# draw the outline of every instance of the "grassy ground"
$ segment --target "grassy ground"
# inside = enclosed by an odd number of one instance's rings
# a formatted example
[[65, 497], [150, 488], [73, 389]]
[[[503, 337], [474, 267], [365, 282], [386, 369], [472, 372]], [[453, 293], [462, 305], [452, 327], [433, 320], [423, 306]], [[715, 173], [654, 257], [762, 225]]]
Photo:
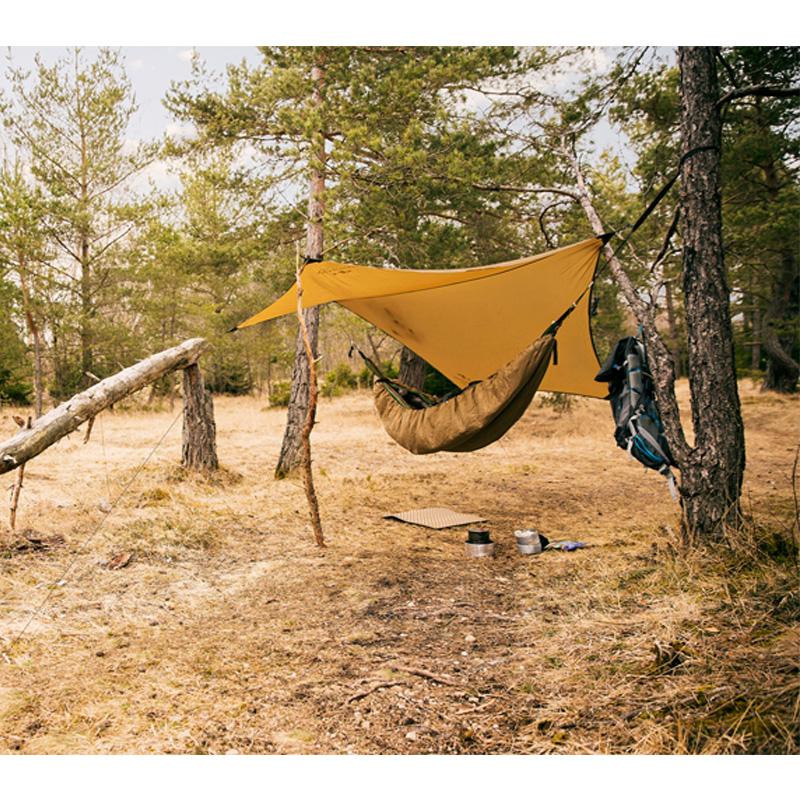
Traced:
[[[314, 548], [300, 481], [271, 479], [285, 415], [252, 399], [217, 399], [219, 450], [224, 469], [209, 480], [181, 473], [179, 419], [144, 469], [139, 467], [178, 413], [117, 411], [99, 418], [89, 445], [74, 435], [29, 464], [18, 523], [47, 547], [24, 547], [4, 533], [0, 543], [0, 643], [8, 655], [0, 661], [0, 751], [30, 753], [430, 753], [797, 753], [800, 749], [800, 591], [791, 540], [795, 510], [790, 476], [800, 425], [800, 401], [757, 392], [748, 383], [741, 385], [749, 451], [745, 504], [755, 521], [729, 548], [682, 554], [676, 540], [676, 509], [661, 478], [638, 467], [614, 446], [608, 404], [581, 399], [568, 414], [536, 404], [504, 440], [477, 454], [412, 457], [386, 438], [365, 392], [323, 402], [315, 438], [315, 465], [328, 549]], [[437, 504], [486, 516], [498, 549], [494, 559], [468, 559], [463, 552], [464, 528], [436, 532], [381, 519], [386, 512]], [[578, 538], [592, 546], [573, 553], [516, 554], [512, 532], [532, 524], [553, 538]], [[16, 428], [4, 409], [0, 436]], [[108, 507], [127, 483], [132, 485], [108, 515]]]

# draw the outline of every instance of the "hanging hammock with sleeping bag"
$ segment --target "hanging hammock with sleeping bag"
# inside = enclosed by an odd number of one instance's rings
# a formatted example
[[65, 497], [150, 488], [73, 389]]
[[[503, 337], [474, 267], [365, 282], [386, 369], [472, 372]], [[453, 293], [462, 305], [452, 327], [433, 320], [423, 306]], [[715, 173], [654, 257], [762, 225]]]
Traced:
[[[589, 324], [590, 290], [605, 235], [536, 256], [484, 267], [447, 270], [388, 269], [326, 261], [307, 264], [303, 271], [303, 308], [336, 301], [407, 346], [462, 389], [456, 396], [434, 405], [424, 402], [421, 408], [410, 407], [395, 384], [380, 376], [375, 385], [375, 406], [389, 435], [415, 455], [447, 450], [461, 452], [479, 449], [499, 439], [523, 414], [538, 389], [595, 397], [605, 396], [593, 379], [600, 366], [593, 346]], [[297, 311], [297, 284], [272, 304], [236, 327], [240, 329]]]
[[552, 332], [538, 339], [498, 373], [480, 382], [476, 382], [447, 400], [424, 408], [410, 408], [399, 403], [386, 382], [379, 380], [374, 383], [374, 400], [376, 409], [387, 432], [395, 441], [413, 454], [427, 454], [441, 451], [464, 452], [477, 450], [490, 444], [503, 436], [519, 419], [527, 408], [536, 392], [549, 365], [555, 346], [555, 338]]

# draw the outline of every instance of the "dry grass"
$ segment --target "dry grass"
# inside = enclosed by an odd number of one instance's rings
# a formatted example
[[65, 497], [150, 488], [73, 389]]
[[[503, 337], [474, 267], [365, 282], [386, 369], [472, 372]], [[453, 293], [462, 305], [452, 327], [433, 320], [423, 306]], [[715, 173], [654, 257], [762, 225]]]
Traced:
[[[746, 499], [755, 522], [728, 547], [682, 554], [676, 542], [676, 511], [661, 477], [638, 468], [613, 444], [607, 404], [582, 400], [566, 415], [536, 404], [504, 440], [477, 454], [413, 457], [386, 440], [365, 393], [323, 402], [315, 435], [315, 466], [328, 548], [322, 553], [313, 546], [301, 482], [271, 480], [285, 416], [255, 400], [217, 400], [220, 461], [228, 468], [210, 480], [181, 473], [179, 424], [140, 474], [138, 467], [174, 417], [168, 412], [119, 411], [99, 418], [90, 445], [73, 435], [29, 465], [19, 524], [34, 531], [49, 548], [0, 548], [0, 643], [10, 650], [10, 663], [0, 660], [0, 750], [25, 753], [132, 752], [588, 753], [797, 753], [800, 749], [800, 591], [789, 531], [795, 514], [790, 479], [795, 444], [786, 434], [800, 429], [799, 400], [761, 394], [742, 384], [748, 451]], [[427, 504], [485, 514], [499, 547], [493, 560], [466, 559], [463, 529], [436, 532], [383, 520], [381, 514]], [[550, 552], [527, 558], [515, 554], [512, 531], [532, 523], [552, 538], [578, 538], [593, 546], [574, 553]], [[134, 483], [110, 515], [101, 510], [131, 478]], [[48, 602], [18, 642], [10, 644], [44, 599]], [[13, 422], [3, 417], [2, 430], [13, 433]]]

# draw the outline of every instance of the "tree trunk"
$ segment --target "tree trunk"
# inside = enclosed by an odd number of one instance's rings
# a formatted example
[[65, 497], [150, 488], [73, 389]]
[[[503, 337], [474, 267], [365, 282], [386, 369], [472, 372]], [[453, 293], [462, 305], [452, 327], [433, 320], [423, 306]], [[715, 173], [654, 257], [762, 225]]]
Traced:
[[20, 287], [22, 296], [24, 313], [29, 332], [33, 340], [34, 352], [34, 383], [35, 413], [37, 418], [43, 414], [43, 376], [41, 335], [32, 305], [32, 300], [27, 278], [27, 260], [23, 252], [19, 252], [18, 256]]
[[183, 400], [184, 404], [182, 458], [182, 466], [193, 470], [207, 472], [215, 470], [219, 467], [216, 449], [216, 429], [214, 417], [213, 399], [210, 393], [205, 390], [202, 374], [198, 365], [194, 363], [183, 369]]
[[[688, 347], [687, 356], [695, 437], [694, 447], [690, 447], [683, 432], [675, 391], [675, 373], [672, 355], [655, 327], [655, 308], [646, 303], [608, 244], [604, 249], [609, 267], [631, 309], [642, 324], [655, 384], [657, 402], [671, 451], [681, 471], [682, 531], [686, 542], [721, 538], [725, 525], [735, 525], [740, 519], [739, 501], [745, 460], [744, 437], [736, 380], [733, 344], [729, 312], [729, 294], [723, 260], [719, 179], [720, 151], [720, 126], [714, 54], [713, 48], [680, 48], [683, 152], [690, 154], [681, 166], [681, 195], [684, 249], [683, 280]], [[562, 143], [562, 152], [571, 162], [576, 178], [579, 201], [596, 234], [604, 233], [604, 227], [595, 209], [576, 155]]]
[[319, 547], [325, 547], [324, 537], [321, 522], [318, 501], [313, 480], [311, 445], [310, 438], [314, 423], [318, 396], [315, 360], [313, 354], [313, 350], [304, 318], [302, 298], [303, 294], [302, 279], [303, 266], [298, 260], [296, 270], [297, 292], [297, 312], [299, 328], [309, 368], [309, 392], [307, 413], [301, 433], [301, 442], [302, 446], [301, 461], [303, 472], [304, 484], [315, 541]]
[[[689, 449], [680, 419], [680, 413], [675, 392], [675, 370], [673, 356], [655, 326], [655, 309], [647, 304], [623, 267], [610, 244], [606, 243], [602, 249], [611, 272], [632, 312], [643, 327], [643, 333], [654, 381], [657, 406], [664, 425], [664, 433], [673, 456], [681, 469]], [[570, 160], [577, 184], [579, 202], [596, 235], [602, 235], [607, 231], [595, 208], [578, 160], [575, 154], [564, 148], [564, 153]]]
[[677, 317], [674, 305], [672, 281], [667, 279], [664, 284], [667, 319], [669, 331], [670, 347], [674, 359], [676, 374], [676, 378], [682, 377], [685, 373], [684, 354], [677, 321]]
[[680, 47], [678, 53], [681, 81], [681, 127], [683, 152], [688, 154], [681, 166], [681, 196], [683, 235], [683, 277], [688, 345], [688, 363], [695, 444], [681, 465], [681, 493], [684, 511], [683, 531], [686, 541], [717, 539], [723, 537], [725, 525], [737, 525], [740, 515], [739, 501], [745, 462], [744, 434], [737, 386], [729, 305], [729, 293], [723, 255], [720, 186], [720, 119], [717, 105], [718, 89], [714, 49], [709, 47]]
[[[772, 281], [770, 301], [762, 322], [762, 345], [767, 358], [767, 371], [762, 389], [785, 393], [796, 393], [800, 377], [800, 331], [798, 327], [798, 310], [800, 306], [800, 271], [793, 242], [786, 242], [780, 250], [780, 268]], [[777, 202], [780, 192], [780, 182], [774, 162], [770, 161], [762, 166], [764, 171], [766, 188], [772, 201]]]
[[425, 380], [427, 373], [427, 362], [411, 350], [404, 346], [401, 353], [400, 365], [398, 379], [402, 383], [416, 389], [423, 389]]
[[[87, 386], [91, 384], [94, 369], [91, 321], [93, 303], [92, 296], [92, 281], [89, 248], [89, 238], [88, 223], [82, 220], [79, 230], [80, 295], [81, 309], [80, 325], [81, 369], [82, 373], [79, 385]], [[85, 122], [80, 95], [77, 96], [81, 147], [80, 188], [80, 201], [81, 209], [88, 218], [89, 212], [88, 161]]]
[[80, 330], [81, 358], [81, 377], [80, 384], [85, 386], [90, 384], [93, 379], [94, 366], [91, 323], [92, 311], [92, 286], [89, 259], [89, 246], [86, 235], [82, 233], [80, 245], [81, 257], [81, 275], [80, 279], [81, 307]]
[[[302, 330], [298, 330], [286, 427], [275, 473], [276, 478], [281, 479], [294, 472], [301, 463], [302, 433], [309, 407], [309, 366]], [[306, 258], [312, 260], [321, 260], [323, 252], [323, 225], [326, 153], [324, 132], [320, 131], [314, 136], [310, 165]], [[303, 310], [303, 315], [308, 341], [316, 359], [318, 350], [319, 307]], [[311, 103], [316, 110], [322, 107], [322, 88], [324, 80], [324, 71], [321, 60], [312, 69], [311, 75], [314, 86]]]
[[762, 341], [764, 350], [767, 355], [767, 374], [762, 388], [785, 393], [797, 393], [800, 366], [798, 352], [800, 348], [800, 330], [798, 330], [798, 310], [800, 306], [800, 273], [795, 253], [787, 247], [781, 254], [781, 270], [773, 285], [771, 302], [762, 322]]
[[0, 444], [0, 474], [13, 470], [39, 454], [101, 411], [173, 370], [185, 368], [195, 363], [208, 344], [204, 339], [196, 338], [154, 355], [99, 382], [61, 404], [34, 422], [31, 430], [24, 430]]
[[751, 369], [756, 371], [761, 369], [761, 357], [762, 317], [761, 310], [757, 299], [754, 298], [754, 304], [752, 312], [752, 334], [751, 357]]

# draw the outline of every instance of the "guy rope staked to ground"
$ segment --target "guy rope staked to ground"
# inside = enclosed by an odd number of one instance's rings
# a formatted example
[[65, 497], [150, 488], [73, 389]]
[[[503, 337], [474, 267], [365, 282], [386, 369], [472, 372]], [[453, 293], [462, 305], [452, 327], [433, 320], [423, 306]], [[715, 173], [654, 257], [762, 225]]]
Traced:
[[[504, 439], [475, 454], [438, 453], [417, 459], [384, 436], [366, 391], [321, 402], [314, 434], [314, 469], [328, 548], [314, 547], [300, 477], [277, 482], [267, 473], [279, 449], [285, 414], [249, 397], [216, 399], [220, 470], [206, 476], [179, 468], [180, 431], [174, 426], [110, 515], [107, 503], [129, 481], [175, 416], [164, 410], [118, 409], [100, 415], [88, 445], [78, 431], [29, 463], [17, 524], [28, 538], [4, 541], [0, 554], [0, 746], [6, 753], [575, 753], [798, 752], [800, 617], [797, 564], [790, 544], [797, 511], [792, 483], [796, 444], [785, 433], [800, 428], [799, 398], [763, 393], [741, 381], [748, 451], [744, 510], [755, 519], [728, 545], [679, 553], [678, 512], [660, 476], [644, 471], [614, 444], [607, 405], [579, 398], [565, 413], [537, 400]], [[494, 559], [469, 559], [464, 552], [465, 528], [435, 531], [382, 519], [383, 514], [413, 506], [445, 506], [484, 516], [497, 544]], [[578, 539], [590, 545], [583, 550], [520, 556], [514, 544], [513, 529], [531, 525], [552, 539]], [[45, 596], [50, 598], [20, 639], [15, 638]], [[2, 427], [9, 437], [17, 427], [4, 409]], [[106, 522], [96, 537], [83, 546], [105, 514]], [[686, 386], [679, 384], [679, 401], [686, 409]]]

